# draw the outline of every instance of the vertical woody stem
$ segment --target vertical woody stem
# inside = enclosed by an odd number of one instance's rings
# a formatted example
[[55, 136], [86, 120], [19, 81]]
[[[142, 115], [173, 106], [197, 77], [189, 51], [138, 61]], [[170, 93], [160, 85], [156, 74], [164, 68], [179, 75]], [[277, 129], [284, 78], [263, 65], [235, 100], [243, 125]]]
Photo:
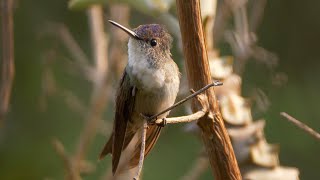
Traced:
[[107, 75], [108, 71], [107, 50], [107, 40], [106, 35], [104, 29], [103, 10], [102, 6], [98, 5], [92, 5], [88, 10], [88, 14], [90, 26], [94, 55], [95, 63], [95, 70], [96, 74], [94, 79], [93, 90], [91, 97], [91, 105], [89, 108], [84, 127], [79, 139], [78, 146], [74, 155], [73, 159], [73, 163], [79, 173], [80, 171], [80, 166], [81, 162], [85, 159], [87, 153], [90, 147], [91, 142], [97, 133], [97, 129], [99, 125], [100, 120], [106, 105], [107, 105], [107, 92], [108, 94], [107, 85]]
[[[177, 9], [181, 31], [182, 37], [183, 48], [189, 83], [189, 86], [195, 90], [197, 90], [212, 82], [207, 54], [203, 32], [200, 11], [200, 4], [199, 0], [191, 0], [187, 1], [181, 0], [177, 0]], [[198, 120], [198, 124], [202, 132], [202, 137], [210, 162], [213, 174], [217, 180], [240, 180], [241, 176], [234, 153], [234, 152], [221, 115], [219, 109], [213, 88], [210, 88], [206, 93], [209, 103], [209, 114]], [[197, 111], [194, 102], [193, 104], [193, 112]]]
[[2, 64], [0, 88], [0, 122], [2, 122], [3, 121], [8, 110], [11, 92], [14, 76], [14, 42], [13, 19], [13, 0], [2, 0], [0, 5], [1, 9], [0, 11], [2, 31], [1, 34], [2, 38]]

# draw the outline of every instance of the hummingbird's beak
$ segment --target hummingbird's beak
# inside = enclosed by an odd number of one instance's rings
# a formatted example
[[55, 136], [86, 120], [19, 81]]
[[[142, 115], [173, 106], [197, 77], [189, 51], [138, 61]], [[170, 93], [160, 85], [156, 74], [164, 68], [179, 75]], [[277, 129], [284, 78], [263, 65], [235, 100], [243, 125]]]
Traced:
[[114, 21], [110, 20], [108, 20], [110, 23], [124, 31], [133, 38], [138, 39], [136, 40], [141, 40], [143, 39], [139, 37], [136, 33], [129, 29], [125, 27]]

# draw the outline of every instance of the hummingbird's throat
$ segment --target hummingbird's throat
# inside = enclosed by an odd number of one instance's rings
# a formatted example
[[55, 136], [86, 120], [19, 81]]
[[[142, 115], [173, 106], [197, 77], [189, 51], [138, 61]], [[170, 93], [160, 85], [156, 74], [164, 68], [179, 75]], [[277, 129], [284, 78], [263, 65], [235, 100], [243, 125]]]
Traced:
[[151, 90], [162, 88], [165, 82], [165, 74], [164, 70], [157, 65], [157, 60], [155, 59], [150, 59], [153, 57], [150, 57], [150, 53], [145, 52], [145, 48], [144, 50], [141, 45], [140, 47], [138, 44], [139, 43], [134, 40], [130, 39], [128, 45], [128, 67], [126, 68], [127, 72], [129, 75], [131, 80], [133, 84], [139, 87], [137, 88], [144, 88], [142, 89], [153, 91]]

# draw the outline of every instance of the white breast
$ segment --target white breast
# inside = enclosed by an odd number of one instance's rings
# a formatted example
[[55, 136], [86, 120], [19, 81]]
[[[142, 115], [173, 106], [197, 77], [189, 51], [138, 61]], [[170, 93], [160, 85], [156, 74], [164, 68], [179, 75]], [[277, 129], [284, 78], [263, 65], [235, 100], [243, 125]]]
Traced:
[[135, 40], [130, 39], [128, 45], [128, 65], [130, 69], [129, 76], [134, 77], [135, 81], [137, 81], [139, 85], [142, 85], [145, 90], [150, 90], [157, 89], [163, 87], [163, 86], [165, 82], [165, 74], [164, 70], [160, 69], [151, 68], [148, 63], [147, 60], [146, 52], [143, 52], [143, 49], [140, 48]]

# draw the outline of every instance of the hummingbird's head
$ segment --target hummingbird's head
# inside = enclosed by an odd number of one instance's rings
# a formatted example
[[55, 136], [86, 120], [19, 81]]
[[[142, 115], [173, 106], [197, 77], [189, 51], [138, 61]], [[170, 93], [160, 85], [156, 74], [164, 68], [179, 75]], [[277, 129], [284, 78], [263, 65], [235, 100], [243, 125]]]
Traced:
[[158, 24], [148, 24], [144, 25], [141, 25], [136, 28], [133, 30], [137, 35], [140, 39], [138, 41], [140, 45], [141, 46], [149, 51], [151, 51], [155, 53], [166, 53], [170, 54], [170, 51], [172, 42], [172, 38], [171, 36], [163, 26]]
[[118, 27], [130, 35], [130, 37], [128, 45], [129, 61], [132, 59], [141, 60], [146, 60], [152, 66], [158, 66], [162, 62], [171, 59], [171, 55], [170, 51], [172, 43], [172, 37], [162, 25], [156, 24], [151, 24], [141, 25], [136, 28], [131, 30], [113, 21], [108, 21]]

